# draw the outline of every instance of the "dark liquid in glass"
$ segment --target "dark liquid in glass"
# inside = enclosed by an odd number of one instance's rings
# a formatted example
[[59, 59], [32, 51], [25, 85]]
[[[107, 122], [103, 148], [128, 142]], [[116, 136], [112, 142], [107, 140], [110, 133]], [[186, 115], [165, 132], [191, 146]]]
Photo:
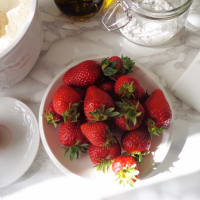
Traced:
[[54, 0], [59, 9], [65, 14], [69, 16], [82, 17], [89, 17], [94, 15], [99, 11], [102, 6], [103, 2], [103, 0]]

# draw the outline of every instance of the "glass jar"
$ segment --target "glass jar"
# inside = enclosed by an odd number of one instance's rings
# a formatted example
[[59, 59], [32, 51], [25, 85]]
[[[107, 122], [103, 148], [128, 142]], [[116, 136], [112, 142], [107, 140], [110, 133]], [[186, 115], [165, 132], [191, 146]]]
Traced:
[[79, 21], [83, 21], [93, 16], [98, 13], [101, 9], [105, 9], [111, 4], [112, 0], [54, 0], [58, 8], [66, 15], [73, 18], [75, 20]]
[[111, 5], [102, 18], [102, 22], [108, 31], [111, 31], [119, 29], [122, 34], [130, 41], [140, 45], [149, 46], [155, 46], [160, 45], [168, 41], [172, 38], [179, 32], [183, 29], [188, 15], [188, 12], [193, 0], [118, 0], [117, 3]]

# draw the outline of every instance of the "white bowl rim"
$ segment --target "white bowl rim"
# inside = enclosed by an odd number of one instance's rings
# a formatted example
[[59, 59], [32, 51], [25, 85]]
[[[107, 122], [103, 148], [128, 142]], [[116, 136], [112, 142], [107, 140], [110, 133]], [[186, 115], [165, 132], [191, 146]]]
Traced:
[[32, 5], [30, 10], [31, 10], [29, 15], [25, 23], [25, 25], [18, 35], [15, 39], [6, 49], [1, 52], [0, 53], [0, 59], [6, 56], [10, 51], [16, 47], [18, 43], [22, 40], [25, 35], [25, 34], [28, 30], [32, 22], [35, 15], [38, 2], [38, 0], [30, 0], [32, 1]]
[[30, 113], [32, 118], [34, 121], [34, 127], [35, 125], [38, 131], [35, 134], [36, 145], [33, 146], [34, 150], [34, 154], [33, 152], [32, 157], [29, 162], [21, 173], [16, 176], [15, 179], [14, 179], [10, 182], [5, 185], [0, 186], [0, 188], [3, 188], [14, 183], [15, 182], [25, 174], [31, 166], [36, 157], [37, 153], [38, 153], [40, 141], [39, 132], [38, 123], [35, 115], [31, 109], [25, 104], [19, 100], [15, 98], [11, 97], [0, 97], [0, 99], [9, 99], [9, 100], [17, 102]]
[[[72, 62], [69, 64], [62, 70], [56, 75], [47, 88], [42, 99], [40, 106], [39, 113], [39, 118], [38, 116], [39, 122], [39, 127], [41, 140], [45, 150], [50, 158], [56, 166], [59, 169], [65, 174], [72, 174], [78, 177], [85, 178], [75, 173], [74, 173], [61, 164], [56, 157], [52, 152], [46, 140], [43, 125], [43, 119], [44, 105], [49, 92], [57, 80], [65, 73], [67, 69], [66, 70], [67, 66], [70, 70], [71, 67], [76, 65], [81, 62], [85, 60], [90, 60], [102, 59], [108, 57], [108, 55], [103, 55], [101, 56], [94, 56], [83, 58], [81, 58]], [[174, 120], [174, 115], [173, 110], [174, 112], [173, 106], [164, 88], [159, 81], [155, 81], [156, 83], [162, 91], [163, 91], [172, 111], [172, 123]], [[151, 71], [143, 67], [138, 63], [137, 66], [143, 70], [144, 70], [149, 74], [150, 74], [156, 78], [157, 78]], [[169, 151], [172, 142], [171, 142], [168, 147], [168, 151], [166, 152], [166, 156]], [[172, 137], [172, 135], [170, 135], [170, 140]]]

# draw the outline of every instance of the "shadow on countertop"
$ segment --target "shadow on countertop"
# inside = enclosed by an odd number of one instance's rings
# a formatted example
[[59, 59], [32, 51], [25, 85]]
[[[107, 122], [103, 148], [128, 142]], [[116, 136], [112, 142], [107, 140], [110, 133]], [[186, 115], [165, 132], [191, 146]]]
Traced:
[[[187, 173], [181, 173], [176, 176], [171, 176], [164, 180], [160, 180], [159, 182], [154, 183], [151, 185], [149, 184], [143, 187], [134, 188], [132, 191], [125, 192], [120, 194], [104, 198], [101, 200], [120, 200], [124, 199], [128, 200], [137, 199], [147, 199], [151, 200], [164, 199], [188, 199], [195, 200], [199, 199], [200, 193], [199, 187], [200, 179], [200, 172], [198, 166], [198, 161], [194, 161], [195, 156], [189, 157], [187, 152], [186, 156], [188, 159], [188, 165], [196, 165], [196, 167], [192, 167], [193, 171], [185, 170], [190, 168], [185, 165], [181, 166], [183, 172], [187, 171]], [[190, 125], [189, 121], [177, 120], [176, 127], [176, 131], [179, 127], [178, 131], [173, 136], [173, 142], [167, 155], [163, 163], [162, 162], [155, 172], [150, 174], [149, 178], [164, 172], [169, 171], [174, 167], [174, 163], [179, 160], [179, 156], [182, 151], [185, 144], [188, 138], [193, 138], [187, 145], [190, 149], [190, 151], [196, 155], [198, 147], [198, 143], [200, 139], [200, 124], [198, 123]], [[193, 141], [196, 140], [196, 145], [192, 146]]]

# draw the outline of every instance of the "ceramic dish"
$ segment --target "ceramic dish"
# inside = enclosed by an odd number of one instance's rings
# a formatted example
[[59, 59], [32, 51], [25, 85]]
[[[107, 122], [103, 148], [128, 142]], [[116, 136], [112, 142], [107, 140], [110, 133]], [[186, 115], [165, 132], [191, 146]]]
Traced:
[[18, 100], [13, 98], [5, 97], [1, 97], [0, 100], [0, 161], [0, 188], [8, 185], [14, 182], [24, 174], [28, 169], [31, 165], [37, 153], [39, 145], [39, 140], [40, 140], [38, 127], [36, 118], [30, 109], [24, 104]]
[[[2, 52], [0, 52], [0, 88], [11, 87], [25, 78], [26, 75], [30, 72], [37, 60], [39, 56], [42, 44], [42, 34], [39, 16], [38, 13], [38, 0], [30, 0], [30, 13], [24, 25], [21, 29], [15, 40]], [[18, 2], [17, 0], [7, 0], [11, 5]], [[30, 46], [32, 48], [26, 48]]]
[[[78, 160], [70, 161], [67, 156], [64, 158], [64, 150], [61, 146], [58, 136], [59, 126], [56, 130], [52, 125], [49, 125], [43, 116], [44, 110], [49, 104], [52, 98], [54, 93], [61, 84], [63, 84], [62, 79], [65, 72], [72, 67], [84, 60], [80, 60], [67, 66], [61, 73], [57, 75], [47, 89], [41, 103], [39, 115], [39, 125], [41, 137], [44, 146], [49, 156], [56, 166], [67, 175], [70, 172], [82, 177], [93, 180], [97, 180], [108, 178], [110, 175], [101, 176], [93, 167], [93, 164], [90, 162], [88, 154], [84, 155]], [[162, 163], [166, 156], [169, 150], [171, 143], [172, 128], [167, 129], [162, 136], [153, 138], [152, 149], [153, 153], [145, 158], [144, 159], [143, 163], [140, 167], [142, 174], [143, 179], [152, 176], [156, 171], [160, 163]], [[133, 74], [140, 82], [144, 88], [151, 92], [157, 88], [161, 88], [163, 91], [170, 105], [172, 110], [172, 107], [166, 92], [162, 86], [158, 82], [156, 77], [150, 72], [143, 68], [139, 67], [135, 67]], [[104, 58], [95, 58], [95, 60], [100, 61]]]

